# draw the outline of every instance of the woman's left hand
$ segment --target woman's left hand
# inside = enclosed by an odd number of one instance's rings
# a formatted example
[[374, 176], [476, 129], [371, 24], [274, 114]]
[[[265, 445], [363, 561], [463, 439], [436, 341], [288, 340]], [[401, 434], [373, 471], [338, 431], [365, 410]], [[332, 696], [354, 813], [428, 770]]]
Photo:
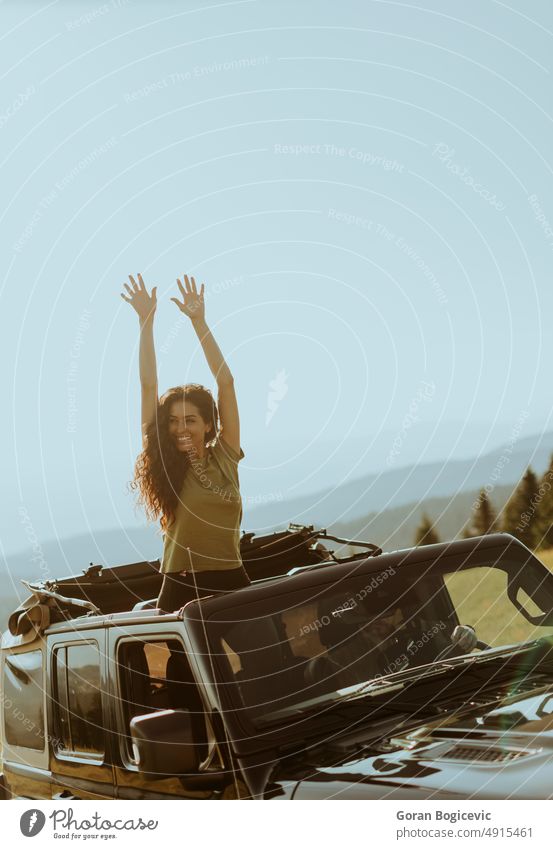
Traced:
[[190, 318], [194, 322], [205, 320], [204, 291], [204, 284], [201, 285], [200, 293], [198, 293], [194, 277], [189, 278], [184, 274], [184, 288], [179, 278], [177, 281], [182, 297], [182, 302], [175, 298], [170, 299], [176, 303], [180, 310]]

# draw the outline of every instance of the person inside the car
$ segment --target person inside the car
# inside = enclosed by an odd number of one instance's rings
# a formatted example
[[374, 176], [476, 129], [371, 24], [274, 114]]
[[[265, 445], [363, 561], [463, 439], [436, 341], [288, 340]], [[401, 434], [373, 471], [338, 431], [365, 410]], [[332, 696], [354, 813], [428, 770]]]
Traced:
[[313, 601], [303, 605], [282, 611], [281, 620], [290, 650], [298, 660], [304, 661], [304, 680], [307, 685], [320, 685], [324, 691], [343, 688], [367, 679], [378, 672], [379, 668], [376, 664], [374, 641], [367, 641], [367, 626], [356, 624], [352, 627], [345, 625], [340, 616], [333, 615], [337, 606]]
[[191, 599], [247, 586], [250, 582], [242, 563], [239, 546], [242, 505], [237, 464], [245, 456], [240, 445], [239, 413], [232, 374], [205, 320], [204, 284], [198, 292], [194, 276], [176, 280], [182, 299], [170, 298], [190, 320], [217, 384], [217, 404], [209, 389], [199, 384], [189, 383], [171, 388], [159, 398], [153, 326], [157, 302], [157, 286], [148, 293], [140, 273], [136, 282], [132, 275], [121, 296], [138, 314], [140, 329], [139, 365], [141, 388], [141, 413], [143, 448], [136, 461], [131, 489], [138, 490], [138, 501], [145, 509], [148, 519], [159, 520], [164, 542], [161, 568], [164, 578], [156, 606], [165, 611], [174, 611]]

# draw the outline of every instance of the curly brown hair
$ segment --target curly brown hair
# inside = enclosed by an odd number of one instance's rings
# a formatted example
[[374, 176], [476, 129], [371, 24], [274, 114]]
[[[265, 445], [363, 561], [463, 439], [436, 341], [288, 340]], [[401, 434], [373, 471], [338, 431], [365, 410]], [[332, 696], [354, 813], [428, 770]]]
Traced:
[[200, 384], [187, 384], [171, 388], [160, 397], [155, 416], [146, 428], [144, 446], [135, 463], [133, 480], [129, 484], [131, 490], [138, 490], [137, 503], [144, 508], [149, 521], [155, 521], [159, 518], [162, 533], [174, 518], [179, 496], [185, 476], [190, 466], [190, 459], [187, 453], [179, 450], [169, 435], [169, 421], [170, 411], [173, 403], [187, 401], [196, 406], [204, 422], [211, 425], [207, 444], [213, 441], [217, 434], [219, 425], [219, 417], [216, 403], [210, 390]]

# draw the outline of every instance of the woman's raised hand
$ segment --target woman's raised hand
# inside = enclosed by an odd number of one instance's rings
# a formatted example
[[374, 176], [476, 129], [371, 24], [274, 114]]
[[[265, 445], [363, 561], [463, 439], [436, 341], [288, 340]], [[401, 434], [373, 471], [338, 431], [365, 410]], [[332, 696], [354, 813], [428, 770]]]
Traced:
[[153, 287], [149, 296], [144, 284], [141, 273], [138, 274], [138, 283], [136, 283], [132, 275], [129, 275], [131, 286], [125, 283], [124, 285], [129, 297], [121, 292], [121, 297], [134, 308], [141, 321], [152, 318], [155, 312], [157, 304], [157, 287]]
[[175, 298], [170, 299], [176, 303], [180, 310], [190, 318], [193, 322], [205, 320], [204, 291], [204, 284], [201, 285], [200, 293], [198, 293], [194, 277], [189, 278], [184, 274], [184, 288], [179, 278], [177, 283], [182, 296], [182, 302]]

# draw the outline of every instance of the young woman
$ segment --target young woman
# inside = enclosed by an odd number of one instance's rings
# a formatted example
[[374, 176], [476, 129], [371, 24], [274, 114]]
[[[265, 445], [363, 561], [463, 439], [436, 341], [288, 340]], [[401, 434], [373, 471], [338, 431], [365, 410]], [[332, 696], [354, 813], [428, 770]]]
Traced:
[[194, 277], [184, 276], [184, 284], [176, 280], [183, 300], [171, 299], [190, 320], [200, 342], [210, 369], [217, 383], [218, 396], [217, 405], [209, 389], [199, 384], [187, 384], [170, 389], [158, 399], [157, 374], [153, 332], [153, 324], [157, 303], [156, 286], [149, 295], [139, 273], [137, 282], [129, 275], [130, 285], [124, 284], [127, 294], [120, 294], [138, 313], [140, 328], [139, 368], [140, 372], [143, 449], [136, 461], [134, 479], [130, 487], [139, 491], [139, 503], [143, 505], [150, 520], [159, 520], [165, 538], [161, 566], [164, 576], [157, 606], [166, 611], [176, 610], [191, 599], [245, 586], [250, 583], [241, 561], [239, 545], [242, 505], [239, 486], [238, 463], [244, 456], [240, 443], [239, 415], [232, 374], [205, 320], [204, 284], [198, 293]]

